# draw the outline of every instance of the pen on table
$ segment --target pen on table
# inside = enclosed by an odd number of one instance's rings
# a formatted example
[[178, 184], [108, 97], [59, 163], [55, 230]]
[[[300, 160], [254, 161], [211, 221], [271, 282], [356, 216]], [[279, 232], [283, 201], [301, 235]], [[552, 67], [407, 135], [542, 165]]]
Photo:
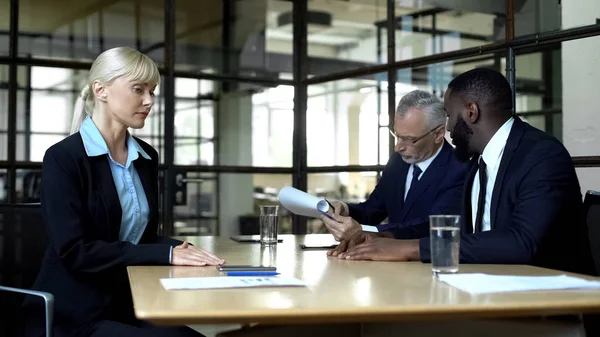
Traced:
[[278, 275], [281, 273], [270, 271], [266, 271], [262, 272], [258, 271], [259, 272], [247, 271], [233, 271], [227, 273], [227, 276], [273, 276]]

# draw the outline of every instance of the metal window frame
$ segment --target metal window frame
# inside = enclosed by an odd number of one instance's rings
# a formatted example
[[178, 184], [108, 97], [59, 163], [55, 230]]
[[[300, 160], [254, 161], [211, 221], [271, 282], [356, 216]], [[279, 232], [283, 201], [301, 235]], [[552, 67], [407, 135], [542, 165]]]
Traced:
[[[600, 35], [600, 23], [564, 30], [514, 37], [514, 0], [505, 0], [506, 40], [485, 45], [406, 60], [397, 61], [395, 57], [395, 31], [400, 19], [394, 16], [395, 0], [388, 0], [386, 20], [375, 23], [379, 33], [383, 27], [387, 27], [387, 63], [364, 67], [347, 71], [308, 77], [307, 23], [308, 3], [302, 0], [293, 0], [293, 80], [231, 75], [227, 72], [212, 74], [197, 72], [175, 71], [175, 0], [164, 0], [165, 34], [164, 48], [166, 60], [160, 70], [163, 77], [164, 90], [161, 95], [164, 100], [164, 142], [158, 147], [165, 147], [161, 153], [165, 162], [159, 168], [166, 173], [162, 208], [163, 224], [173, 224], [173, 199], [169, 196], [175, 182], [175, 172], [182, 170], [195, 172], [227, 173], [256, 173], [291, 174], [293, 186], [306, 191], [308, 174], [347, 172], [382, 172], [384, 165], [360, 166], [356, 165], [321, 167], [311, 167], [307, 166], [306, 130], [307, 89], [310, 85], [386, 72], [388, 76], [388, 113], [392, 118], [395, 108], [395, 91], [397, 70], [421, 67], [447, 61], [459, 61], [474, 57], [507, 53], [506, 72], [513, 91], [513, 103], [515, 98], [515, 55], [518, 51], [543, 49], [547, 45]], [[292, 167], [264, 167], [219, 165], [218, 161], [212, 166], [183, 166], [174, 164], [175, 137], [173, 128], [166, 125], [173, 125], [175, 109], [174, 82], [177, 77], [217, 81], [221, 83], [238, 83], [242, 82], [269, 85], [294, 85], [294, 121]], [[17, 70], [19, 66], [42, 66], [86, 70], [90, 68], [92, 62], [82, 62], [71, 60], [57, 60], [20, 56], [18, 51], [19, 25], [19, 0], [10, 0], [9, 56], [0, 56], [0, 65], [9, 65], [8, 102], [8, 127], [6, 131], [8, 138], [7, 160], [0, 161], [0, 169], [7, 169], [8, 202], [16, 202], [16, 172], [22, 169], [41, 169], [41, 163], [16, 160], [17, 125]], [[600, 156], [572, 157], [576, 167], [600, 167]], [[306, 233], [306, 219], [295, 216], [293, 220], [293, 233], [298, 234]], [[164, 234], [169, 235], [173, 233], [173, 225], [162, 228]], [[378, 56], [383, 51], [381, 38], [378, 33]], [[228, 12], [227, 7], [230, 0], [223, 0], [224, 10]], [[418, 15], [435, 15], [437, 11], [432, 11]], [[433, 27], [430, 33], [434, 36], [438, 33]], [[393, 151], [393, 142], [390, 138], [390, 152]], [[135, 45], [141, 46], [139, 35]], [[227, 44], [228, 40], [225, 33], [223, 43]], [[68, 39], [74, 40], [72, 31]], [[136, 28], [140, 24], [136, 18]]]

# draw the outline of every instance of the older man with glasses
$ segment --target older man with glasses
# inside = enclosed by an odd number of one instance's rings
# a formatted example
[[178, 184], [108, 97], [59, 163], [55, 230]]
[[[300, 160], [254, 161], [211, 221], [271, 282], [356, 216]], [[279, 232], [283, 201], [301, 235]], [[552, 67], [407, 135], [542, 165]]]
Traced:
[[[396, 140], [395, 152], [388, 161], [381, 178], [374, 190], [366, 201], [358, 204], [348, 204], [341, 201], [331, 201], [334, 211], [330, 213], [334, 220], [323, 217], [324, 223], [337, 240], [342, 240], [361, 230], [376, 232], [387, 231], [393, 228], [414, 228], [402, 232], [409, 233], [405, 239], [414, 239], [428, 236], [427, 231], [423, 232], [422, 227], [417, 225], [427, 222], [430, 214], [460, 214], [462, 188], [467, 170], [467, 165], [456, 160], [452, 147], [445, 139], [446, 114], [441, 101], [433, 94], [420, 90], [415, 90], [402, 97], [395, 114], [394, 131], [390, 131]], [[380, 223], [387, 218], [387, 224]]]

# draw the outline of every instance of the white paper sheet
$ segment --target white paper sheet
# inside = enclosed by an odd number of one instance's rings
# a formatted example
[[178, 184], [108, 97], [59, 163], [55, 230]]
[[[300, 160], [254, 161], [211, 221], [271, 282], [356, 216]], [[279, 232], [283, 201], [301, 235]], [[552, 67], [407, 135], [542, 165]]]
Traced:
[[566, 289], [596, 289], [600, 290], [600, 281], [589, 281], [581, 278], [571, 277], [566, 275], [552, 276], [520, 276], [498, 275], [492, 275], [480, 273], [469, 273], [465, 274], [438, 274], [439, 280], [466, 292], [473, 294], [518, 291], [553, 290]]
[[286, 209], [295, 214], [309, 217], [318, 218], [325, 212], [326, 213], [329, 209], [328, 203], [324, 200], [299, 190], [292, 187], [286, 186], [280, 190], [278, 197], [279, 197], [280, 202]]
[[226, 276], [220, 277], [210, 277], [188, 278], [166, 278], [160, 279], [161, 283], [166, 290], [193, 289], [214, 289], [237, 288], [268, 287], [272, 287], [307, 286], [304, 282], [298, 279], [291, 277], [248, 277]]

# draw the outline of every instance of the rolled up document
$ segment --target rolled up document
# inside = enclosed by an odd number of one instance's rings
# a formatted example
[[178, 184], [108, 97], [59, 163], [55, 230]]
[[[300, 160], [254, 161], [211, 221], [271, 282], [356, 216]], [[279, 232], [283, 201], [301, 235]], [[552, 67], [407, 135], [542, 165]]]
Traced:
[[299, 190], [292, 187], [286, 186], [280, 190], [278, 197], [280, 202], [286, 209], [295, 214], [309, 217], [318, 218], [322, 215], [328, 216], [329, 204], [326, 200], [319, 198]]

